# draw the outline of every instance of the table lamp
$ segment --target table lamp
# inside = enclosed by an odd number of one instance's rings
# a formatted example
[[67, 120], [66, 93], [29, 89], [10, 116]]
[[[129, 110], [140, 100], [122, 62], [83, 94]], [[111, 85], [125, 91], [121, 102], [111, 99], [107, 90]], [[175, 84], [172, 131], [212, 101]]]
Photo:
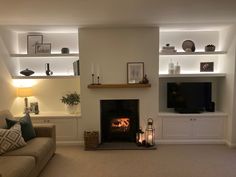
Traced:
[[24, 102], [25, 100], [25, 105], [24, 112], [25, 114], [30, 112], [30, 110], [28, 106], [28, 98], [26, 98], [33, 95], [32, 91], [32, 87], [25, 87], [23, 88], [17, 88], [17, 96], [20, 97], [25, 97]]

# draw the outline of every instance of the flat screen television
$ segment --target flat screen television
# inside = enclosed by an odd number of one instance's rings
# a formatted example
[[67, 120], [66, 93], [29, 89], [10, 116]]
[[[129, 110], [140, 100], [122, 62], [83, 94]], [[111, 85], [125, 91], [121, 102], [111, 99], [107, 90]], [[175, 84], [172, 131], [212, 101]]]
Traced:
[[210, 104], [211, 100], [212, 90], [212, 86], [211, 82], [184, 82], [178, 83], [174, 82], [170, 82], [168, 83], [167, 84], [167, 108], [174, 108], [176, 112], [183, 113], [199, 113], [205, 111], [208, 105]]

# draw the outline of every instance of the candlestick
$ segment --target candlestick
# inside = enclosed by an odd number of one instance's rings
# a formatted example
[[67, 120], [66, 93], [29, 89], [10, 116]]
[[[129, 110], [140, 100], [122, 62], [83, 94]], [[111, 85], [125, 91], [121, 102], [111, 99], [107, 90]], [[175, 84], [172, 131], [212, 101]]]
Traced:
[[94, 74], [92, 74], [92, 85], [94, 85], [95, 84], [94, 79]]
[[100, 85], [100, 80], [99, 82], [100, 77], [98, 75], [97, 78], [97, 84]]
[[97, 66], [97, 77], [101, 76], [100, 75], [100, 68], [98, 64]]
[[94, 64], [92, 62], [91, 69], [91, 74], [94, 75]]

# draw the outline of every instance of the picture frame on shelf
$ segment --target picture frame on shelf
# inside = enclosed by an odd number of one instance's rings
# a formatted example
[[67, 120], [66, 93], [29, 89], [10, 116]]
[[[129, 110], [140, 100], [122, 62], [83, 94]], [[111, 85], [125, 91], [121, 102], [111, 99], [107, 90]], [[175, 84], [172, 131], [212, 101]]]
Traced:
[[128, 62], [127, 65], [127, 83], [130, 84], [135, 84], [139, 83], [143, 80], [144, 76], [144, 62]]
[[214, 62], [200, 62], [200, 72], [213, 72], [214, 70]]
[[42, 44], [43, 42], [43, 35], [27, 35], [27, 54], [35, 54], [35, 49], [37, 44]]
[[41, 44], [36, 44], [35, 49], [35, 54], [51, 54], [51, 43], [45, 43]]

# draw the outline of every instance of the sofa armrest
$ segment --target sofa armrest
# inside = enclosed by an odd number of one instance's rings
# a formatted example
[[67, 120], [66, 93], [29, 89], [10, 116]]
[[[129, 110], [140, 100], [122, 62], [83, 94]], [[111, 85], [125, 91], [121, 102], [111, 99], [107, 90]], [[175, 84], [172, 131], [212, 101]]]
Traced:
[[56, 128], [54, 124], [34, 124], [33, 126], [37, 137], [50, 137], [54, 139], [56, 139]]

